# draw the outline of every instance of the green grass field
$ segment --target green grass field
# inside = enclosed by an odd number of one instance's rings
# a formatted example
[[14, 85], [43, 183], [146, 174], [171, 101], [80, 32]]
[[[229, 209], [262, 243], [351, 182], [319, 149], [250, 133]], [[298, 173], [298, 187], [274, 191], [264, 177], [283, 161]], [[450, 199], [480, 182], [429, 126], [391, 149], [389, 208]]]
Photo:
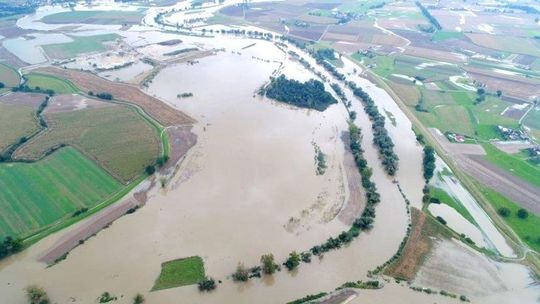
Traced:
[[529, 127], [534, 128], [538, 130], [540, 130], [540, 106], [537, 106], [529, 112], [525, 118], [523, 122], [523, 123]]
[[120, 37], [116, 34], [102, 34], [104, 35], [86, 36], [69, 36], [75, 41], [66, 43], [43, 45], [42, 47], [49, 57], [57, 59], [63, 59], [72, 58], [84, 53], [99, 52], [105, 51], [106, 47], [102, 42], [112, 41]]
[[111, 11], [72, 11], [53, 14], [45, 16], [41, 19], [44, 23], [55, 24], [81, 23], [92, 24], [102, 24], [106, 25], [115, 24], [138, 24], [142, 19], [143, 15], [141, 11], [117, 11], [113, 10]]
[[488, 161], [499, 167], [504, 169], [528, 182], [532, 184], [540, 187], [540, 167], [533, 165], [517, 156], [512, 155], [504, 152], [498, 149], [492, 145], [487, 143], [485, 143], [482, 145], [485, 150], [487, 154], [485, 157]]
[[50, 149], [62, 143], [72, 145], [91, 158], [95, 160], [106, 170], [121, 181], [126, 183], [143, 173], [146, 166], [151, 164], [159, 157], [160, 149], [158, 134], [135, 110], [127, 106], [114, 105], [101, 108], [86, 109], [67, 112], [53, 113], [46, 115], [50, 130], [37, 136], [19, 149], [14, 156], [18, 159], [39, 159]]
[[201, 257], [195, 256], [191, 257], [174, 260], [166, 262], [161, 265], [161, 272], [152, 289], [152, 291], [183, 286], [196, 284], [205, 277], [204, 263]]
[[464, 206], [458, 201], [449, 195], [443, 190], [439, 188], [431, 187], [430, 188], [430, 193], [433, 198], [437, 198], [438, 199], [443, 203], [453, 208], [467, 220], [471, 223], [475, 225], [477, 225], [477, 224], [472, 216]]
[[91, 207], [95, 205], [121, 189], [122, 185], [93, 162], [73, 148], [62, 148], [37, 163], [8, 163], [0, 164], [0, 201], [0, 237], [8, 235], [24, 236], [48, 226], [66, 217], [71, 217], [73, 212], [83, 207]]
[[52, 76], [40, 74], [28, 74], [24, 76], [27, 80], [26, 85], [33, 89], [37, 87], [44, 89], [49, 89], [53, 90], [57, 94], [61, 94], [74, 93], [78, 91], [76, 87], [71, 83], [65, 80]]
[[14, 68], [3, 63], [0, 63], [0, 82], [1, 82], [7, 87], [15, 87], [19, 85], [20, 81], [20, 77], [18, 73]]
[[502, 207], [508, 208], [511, 212], [510, 216], [506, 217], [503, 217], [503, 219], [525, 243], [538, 252], [540, 252], [540, 218], [530, 211], [527, 219], [521, 219], [516, 216], [517, 212], [521, 207], [506, 197], [487, 187], [477, 184], [483, 194], [486, 198], [493, 206], [496, 210]]
[[464, 37], [464, 34], [461, 32], [440, 31], [439, 31], [438, 31], [433, 35], [431, 40], [437, 42], [437, 41], [441, 41], [449, 39], [459, 39]]
[[17, 142], [21, 137], [30, 135], [38, 130], [38, 123], [35, 114], [36, 110], [30, 106], [7, 105], [7, 104], [0, 103], [0, 152], [9, 146]]

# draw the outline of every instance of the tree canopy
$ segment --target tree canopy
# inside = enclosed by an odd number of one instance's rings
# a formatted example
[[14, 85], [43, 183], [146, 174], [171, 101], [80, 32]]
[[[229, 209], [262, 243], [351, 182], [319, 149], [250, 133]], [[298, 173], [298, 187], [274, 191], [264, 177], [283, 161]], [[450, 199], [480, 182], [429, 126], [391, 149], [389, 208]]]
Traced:
[[312, 79], [303, 83], [293, 79], [287, 79], [283, 74], [277, 78], [273, 79], [269, 86], [265, 90], [266, 96], [273, 99], [300, 107], [314, 109], [320, 111], [324, 111], [329, 105], [337, 103], [337, 101], [329, 92], [325, 91], [324, 85], [322, 82]]

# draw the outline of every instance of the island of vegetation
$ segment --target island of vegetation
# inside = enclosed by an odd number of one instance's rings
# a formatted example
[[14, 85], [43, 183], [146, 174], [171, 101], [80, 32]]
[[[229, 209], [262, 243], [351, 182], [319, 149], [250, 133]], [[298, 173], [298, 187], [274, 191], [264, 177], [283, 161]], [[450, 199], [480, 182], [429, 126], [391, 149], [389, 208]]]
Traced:
[[282, 75], [270, 81], [272, 82], [265, 88], [261, 90], [260, 94], [276, 100], [304, 108], [314, 109], [320, 111], [325, 111], [329, 105], [337, 103], [337, 101], [330, 93], [326, 91], [322, 82], [312, 79], [303, 83], [292, 79], [288, 79], [283, 75]]

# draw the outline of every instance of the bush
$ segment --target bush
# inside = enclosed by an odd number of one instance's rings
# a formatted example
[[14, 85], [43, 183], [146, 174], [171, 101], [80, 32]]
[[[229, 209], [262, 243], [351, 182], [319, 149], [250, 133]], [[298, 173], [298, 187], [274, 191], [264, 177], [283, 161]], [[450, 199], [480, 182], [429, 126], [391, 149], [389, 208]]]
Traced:
[[497, 211], [500, 216], [504, 217], [508, 217], [511, 213], [511, 212], [508, 208], [504, 207], [502, 207], [497, 210]]
[[269, 253], [261, 256], [262, 269], [265, 274], [272, 274], [277, 270], [278, 266], [274, 261], [274, 257], [273, 254]]
[[117, 297], [113, 295], [108, 292], [103, 292], [99, 298], [99, 303], [107, 303], [118, 300], [117, 299]]
[[4, 238], [4, 239], [0, 244], [0, 259], [12, 254], [16, 253], [22, 250], [23, 246], [22, 244], [22, 240], [13, 238], [14, 237], [8, 236]]
[[244, 282], [248, 280], [249, 278], [249, 272], [247, 268], [245, 267], [243, 263], [239, 262], [237, 266], [236, 272], [232, 275], [233, 280], [236, 281], [242, 281]]
[[430, 146], [425, 146], [423, 150], [424, 152], [423, 162], [424, 168], [424, 173], [423, 175], [426, 181], [427, 184], [432, 177], [433, 177], [435, 168], [435, 153], [434, 149]]
[[522, 219], [526, 219], [529, 215], [527, 211], [528, 210], [526, 210], [522, 208], [523, 209], [519, 209], [517, 213], [518, 218]]
[[47, 294], [42, 288], [37, 286], [38, 285], [32, 285], [27, 287], [26, 288], [26, 294], [29, 301], [29, 304], [49, 304], [50, 300]]
[[290, 271], [296, 268], [300, 263], [300, 257], [296, 251], [294, 251], [289, 254], [289, 257], [283, 265], [286, 266], [289, 271]]
[[216, 284], [214, 279], [207, 277], [206, 276], [203, 280], [198, 283], [198, 287], [200, 291], [210, 291], [215, 289], [216, 288]]
[[113, 98], [112, 94], [105, 92], [100, 92], [102, 93], [97, 93], [96, 96], [101, 99], [110, 100], [114, 99]]
[[156, 170], [154, 166], [150, 165], [146, 167], [145, 170], [146, 174], [150, 175], [154, 174]]
[[134, 297], [133, 302], [133, 304], [143, 304], [145, 301], [144, 297], [140, 294], [139, 293]]
[[301, 254], [301, 258], [302, 262], [309, 263], [311, 262], [311, 258], [312, 254], [309, 252], [304, 252], [302, 253]]
[[447, 224], [446, 219], [445, 221], [442, 217], [438, 216], [436, 218], [441, 224], [445, 225]]

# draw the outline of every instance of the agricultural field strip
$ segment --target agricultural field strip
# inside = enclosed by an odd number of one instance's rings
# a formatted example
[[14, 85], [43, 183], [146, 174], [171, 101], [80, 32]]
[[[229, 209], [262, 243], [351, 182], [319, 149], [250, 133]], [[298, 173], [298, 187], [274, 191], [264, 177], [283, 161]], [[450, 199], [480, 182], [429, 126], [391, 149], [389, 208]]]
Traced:
[[46, 114], [46, 120], [49, 126], [47, 129], [19, 148], [14, 154], [15, 159], [39, 160], [61, 144], [72, 145], [99, 164], [112, 175], [126, 184], [141, 174], [145, 167], [153, 163], [159, 156], [158, 134], [135, 110], [124, 105], [112, 106], [107, 107]]
[[39, 72], [68, 79], [85, 92], [92, 92], [96, 93], [103, 92], [107, 92], [112, 94], [114, 99], [126, 102], [140, 107], [144, 112], [164, 126], [191, 124], [195, 122], [193, 119], [184, 113], [171, 107], [162, 101], [156, 98], [150, 96], [141, 91], [138, 87], [126, 84], [120, 84], [109, 81], [89, 73], [71, 70], [67, 70], [53, 67], [37, 68]]
[[[57, 222], [68, 215], [81, 208], [94, 206], [122, 188], [121, 184], [97, 165], [72, 148], [64, 148], [38, 162], [29, 163], [0, 164], [0, 171], [5, 178], [0, 179], [1, 188], [5, 189], [0, 193], [0, 204], [5, 211], [0, 217], [0, 230], [5, 235], [27, 236]], [[27, 191], [30, 185], [34, 191]]]

